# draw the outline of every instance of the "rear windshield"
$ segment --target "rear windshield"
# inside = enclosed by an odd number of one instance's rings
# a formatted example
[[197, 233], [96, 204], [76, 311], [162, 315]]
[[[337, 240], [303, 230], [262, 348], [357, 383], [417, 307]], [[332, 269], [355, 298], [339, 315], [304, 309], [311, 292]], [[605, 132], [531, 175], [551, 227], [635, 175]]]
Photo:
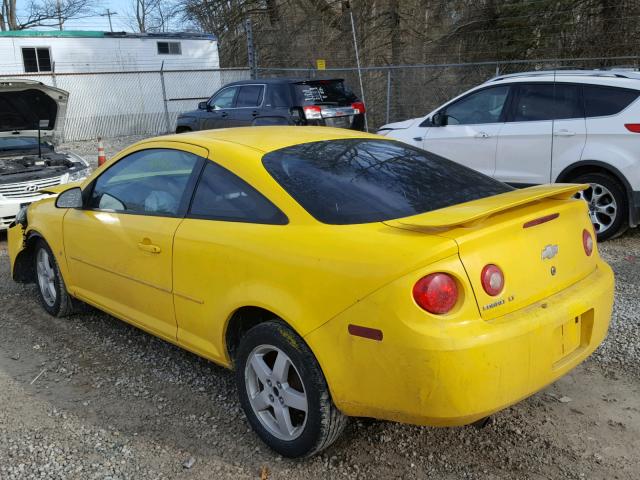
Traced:
[[298, 83], [293, 85], [298, 101], [302, 105], [309, 105], [313, 104], [320, 105], [324, 104], [331, 105], [346, 105], [358, 100], [357, 97], [345, 86], [343, 80], [318, 80], [316, 81], [309, 81]]
[[317, 220], [329, 224], [350, 224], [376, 222], [410, 216], [513, 190], [509, 186], [468, 168], [425, 151], [392, 140], [342, 139], [301, 144], [270, 152], [263, 157], [264, 166], [280, 185]]

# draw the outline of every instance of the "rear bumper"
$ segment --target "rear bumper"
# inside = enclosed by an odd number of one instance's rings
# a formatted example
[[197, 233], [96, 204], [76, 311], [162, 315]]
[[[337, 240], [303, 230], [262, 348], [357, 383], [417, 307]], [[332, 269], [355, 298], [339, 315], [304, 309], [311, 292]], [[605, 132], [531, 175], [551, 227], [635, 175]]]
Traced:
[[468, 424], [526, 398], [567, 373], [590, 355], [606, 337], [612, 309], [614, 281], [612, 270], [605, 262], [599, 262], [597, 269], [586, 278], [561, 292], [520, 310], [490, 321], [476, 319], [453, 326], [442, 326], [430, 334], [421, 334], [408, 323], [389, 314], [383, 340], [379, 342], [347, 335], [347, 326], [351, 323], [365, 325], [372, 315], [384, 315], [385, 297], [376, 298], [375, 294], [307, 336], [307, 341], [317, 355], [330, 387], [335, 404], [347, 415], [371, 417], [422, 425], [449, 426]]

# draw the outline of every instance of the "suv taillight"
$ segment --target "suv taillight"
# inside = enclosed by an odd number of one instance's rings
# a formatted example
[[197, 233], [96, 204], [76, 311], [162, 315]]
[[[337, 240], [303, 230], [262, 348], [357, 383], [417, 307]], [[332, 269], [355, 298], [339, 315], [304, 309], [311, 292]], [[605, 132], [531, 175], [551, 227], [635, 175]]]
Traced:
[[625, 128], [629, 131], [633, 133], [640, 133], [640, 123], [627, 123], [629, 124], [625, 124]]
[[365, 111], [365, 106], [363, 102], [354, 102], [353, 104], [352, 102], [352, 107], [355, 111], [356, 114], [364, 114], [366, 110]]
[[452, 310], [458, 300], [458, 288], [454, 279], [449, 275], [445, 273], [433, 273], [422, 278], [414, 285], [412, 293], [414, 299], [419, 306], [428, 312], [435, 314], [445, 314]]
[[321, 107], [314, 105], [310, 105], [312, 106], [304, 106], [303, 108], [306, 119], [309, 120], [322, 119], [322, 111]]

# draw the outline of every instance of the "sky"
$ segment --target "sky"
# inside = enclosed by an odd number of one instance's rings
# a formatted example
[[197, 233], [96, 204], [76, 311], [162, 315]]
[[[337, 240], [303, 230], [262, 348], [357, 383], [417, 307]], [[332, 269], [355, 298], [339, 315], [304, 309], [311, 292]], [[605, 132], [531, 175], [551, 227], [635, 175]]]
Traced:
[[[101, 13], [105, 14], [107, 9], [118, 13], [111, 17], [114, 31], [132, 31], [127, 19], [128, 12], [133, 11], [133, 0], [99, 0], [95, 3], [100, 6], [95, 8], [97, 14]], [[88, 30], [109, 31], [109, 21], [107, 16], [97, 16], [93, 17], [66, 21], [63, 28], [66, 30]], [[26, 0], [18, 0], [18, 6], [22, 3], [26, 3]]]

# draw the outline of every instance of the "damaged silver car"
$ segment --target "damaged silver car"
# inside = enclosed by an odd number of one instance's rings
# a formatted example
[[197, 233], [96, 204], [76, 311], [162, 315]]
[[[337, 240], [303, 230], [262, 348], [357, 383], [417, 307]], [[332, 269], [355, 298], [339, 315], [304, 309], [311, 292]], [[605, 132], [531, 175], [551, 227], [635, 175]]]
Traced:
[[60, 139], [66, 111], [69, 94], [63, 90], [48, 86], [40, 82], [26, 79], [0, 79], [0, 230], [6, 229], [14, 220], [22, 204], [33, 202], [47, 195], [42, 190], [58, 185], [82, 180], [91, 172], [87, 161], [73, 153], [56, 151], [54, 144]]

